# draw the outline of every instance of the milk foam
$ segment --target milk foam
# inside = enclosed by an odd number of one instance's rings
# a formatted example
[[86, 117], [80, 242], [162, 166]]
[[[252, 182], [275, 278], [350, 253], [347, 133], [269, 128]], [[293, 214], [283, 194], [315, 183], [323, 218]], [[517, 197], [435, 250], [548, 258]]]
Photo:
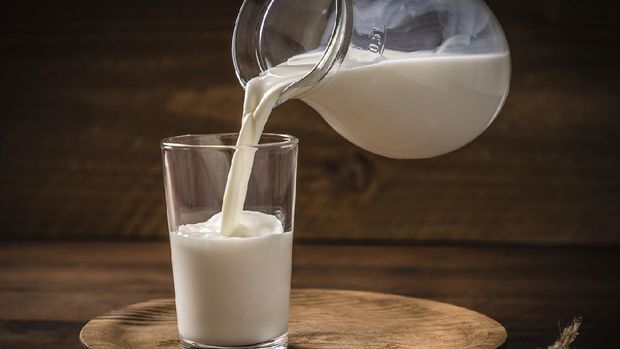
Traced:
[[180, 226], [177, 233], [186, 237], [213, 239], [224, 239], [230, 237], [258, 237], [273, 234], [279, 234], [283, 233], [283, 228], [282, 224], [275, 216], [253, 211], [242, 211], [239, 217], [239, 221], [227, 237], [221, 234], [222, 216], [221, 212], [214, 215], [206, 222], [194, 224], [188, 224]]

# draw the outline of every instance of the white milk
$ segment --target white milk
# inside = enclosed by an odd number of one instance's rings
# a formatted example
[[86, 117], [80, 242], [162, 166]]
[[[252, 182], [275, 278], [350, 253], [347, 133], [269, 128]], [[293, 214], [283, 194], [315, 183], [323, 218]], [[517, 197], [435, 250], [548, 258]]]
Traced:
[[[199, 342], [223, 346], [245, 345], [269, 340], [286, 333], [291, 264], [292, 232], [282, 232], [282, 226], [276, 217], [256, 212], [242, 211], [254, 158], [255, 148], [271, 111], [285, 88], [305, 75], [313, 66], [317, 55], [304, 55], [291, 60], [250, 81], [247, 85], [241, 131], [237, 144], [240, 148], [233, 156], [224, 197], [222, 212], [205, 223], [182, 226], [177, 233], [171, 234], [171, 241], [179, 330], [182, 337]], [[410, 158], [434, 156], [457, 148], [469, 142], [485, 129], [498, 111], [508, 90], [510, 67], [508, 54], [457, 56], [426, 56], [418, 54], [402, 54], [385, 61], [365, 66], [342, 68], [325, 79], [321, 86], [301, 99], [316, 109], [333, 128], [354, 143], [370, 151], [397, 158]]]
[[239, 222], [234, 237], [221, 236], [221, 214], [214, 215], [208, 222], [181, 226], [176, 234], [170, 234], [173, 272], [175, 284], [175, 296], [179, 333], [182, 338], [211, 345], [226, 346], [241, 346], [271, 340], [287, 333], [287, 326], [291, 268], [292, 232], [283, 232], [282, 224], [273, 216], [256, 212], [244, 211], [239, 214]]
[[499, 111], [508, 92], [510, 76], [510, 57], [508, 53], [476, 55], [450, 55], [442, 56], [412, 53], [408, 54], [385, 52], [389, 59], [375, 64], [340, 70], [327, 78], [321, 86], [301, 99], [320, 113], [332, 128], [353, 143], [371, 152], [394, 158], [425, 158], [439, 155], [458, 149], [471, 141], [484, 131]]
[[[355, 58], [349, 60], [350, 67], [344, 66], [329, 76], [316, 88], [301, 99], [317, 110], [334, 129], [353, 143], [374, 153], [395, 158], [424, 158], [440, 155], [459, 148], [470, 142], [487, 128], [499, 111], [508, 93], [510, 76], [510, 57], [508, 53], [472, 55], [438, 55], [425, 52], [405, 53], [386, 51], [383, 56], [389, 58], [374, 64], [355, 66]], [[271, 111], [283, 90], [311, 70], [321, 54], [312, 53], [294, 57], [249, 82], [246, 88], [243, 119], [237, 146], [252, 146], [257, 144]], [[254, 148], [235, 151], [230, 170], [223, 203], [223, 235], [229, 235], [233, 231], [244, 203], [254, 156]]]
[[241, 147], [234, 154], [229, 172], [223, 205], [223, 211], [204, 223], [181, 226], [176, 234], [171, 234], [171, 245], [177, 315], [179, 332], [182, 338], [205, 344], [221, 346], [242, 346], [272, 340], [287, 333], [291, 269], [292, 232], [283, 232], [282, 223], [274, 216], [252, 211], [242, 211], [254, 158], [255, 149], [247, 146], [257, 145], [269, 115], [283, 89], [306, 74], [300, 67], [281, 67], [266, 75], [253, 79], [248, 83], [244, 106], [244, 115], [237, 145]]
[[282, 92], [285, 88], [305, 75], [313, 66], [308, 64], [291, 66], [285, 65], [273, 68], [266, 74], [250, 80], [247, 85], [244, 103], [242, 123], [237, 142], [237, 147], [250, 146], [249, 148], [240, 148], [234, 154], [228, 176], [223, 202], [222, 234], [227, 235], [233, 234], [239, 215], [243, 208], [254, 158], [255, 149], [250, 147], [257, 145], [270, 114]]

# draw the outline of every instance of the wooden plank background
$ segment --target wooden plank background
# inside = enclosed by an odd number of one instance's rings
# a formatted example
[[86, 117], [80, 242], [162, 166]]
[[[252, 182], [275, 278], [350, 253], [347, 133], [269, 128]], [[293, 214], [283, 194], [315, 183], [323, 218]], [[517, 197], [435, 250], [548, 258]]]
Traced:
[[[505, 28], [513, 53], [513, 76], [511, 94], [499, 118], [482, 137], [466, 147], [447, 156], [421, 161], [400, 161], [384, 159], [355, 148], [332, 131], [311, 108], [298, 101], [287, 102], [275, 111], [266, 130], [293, 134], [301, 138], [296, 233], [298, 240], [322, 240], [475, 241], [497, 243], [589, 244], [620, 243], [620, 117], [617, 86], [620, 76], [620, 7], [611, 1], [542, 0], [512, 1], [488, 1]], [[61, 0], [57, 1], [3, 1], [0, 7], [0, 112], [2, 123], [0, 134], [0, 224], [5, 238], [132, 238], [146, 239], [166, 237], [165, 211], [158, 140], [171, 135], [238, 130], [243, 93], [234, 76], [229, 51], [233, 23], [240, 1], [212, 0], [87, 1]]]

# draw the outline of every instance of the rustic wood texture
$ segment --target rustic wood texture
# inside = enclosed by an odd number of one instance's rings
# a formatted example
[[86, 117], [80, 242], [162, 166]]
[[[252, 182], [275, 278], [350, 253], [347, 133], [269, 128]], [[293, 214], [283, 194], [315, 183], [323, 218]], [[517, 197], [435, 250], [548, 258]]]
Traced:
[[[499, 323], [483, 315], [464, 308], [423, 299], [376, 293], [338, 290], [304, 289], [292, 289], [289, 322], [289, 349], [353, 349], [372, 348], [415, 349], [496, 349], [506, 341], [506, 331]], [[132, 305], [97, 317], [87, 323], [80, 333], [80, 340], [88, 349], [122, 349], [126, 348], [145, 349], [158, 348], [175, 349], [179, 347], [174, 299], [160, 299]]]
[[[513, 74], [511, 93], [502, 114], [484, 135], [463, 149], [443, 157], [421, 161], [398, 161], [380, 158], [355, 148], [332, 131], [311, 108], [298, 101], [288, 102], [274, 112], [266, 130], [293, 134], [301, 138], [296, 233], [302, 239], [454, 240], [586, 244], [620, 243], [620, 116], [617, 108], [620, 47], [620, 6], [614, 1], [488, 1], [503, 25], [512, 48]], [[165, 213], [158, 143], [164, 136], [237, 130], [239, 124], [243, 93], [234, 76], [229, 52], [233, 23], [240, 1], [216, 0], [86, 1], [62, 0], [54, 1], [4, 1], [0, 7], [0, 102], [3, 125], [0, 131], [0, 222], [5, 237], [139, 238], [165, 237]]]
[[[505, 326], [508, 332], [507, 349], [545, 348], [555, 340], [559, 325], [569, 323], [573, 316], [583, 316], [584, 324], [576, 343], [579, 349], [610, 348], [609, 343], [620, 342], [620, 330], [616, 324], [620, 309], [620, 250], [616, 248], [569, 248], [398, 246], [372, 246], [296, 244], [294, 248], [292, 284], [294, 288], [328, 288], [373, 291], [437, 300], [474, 310], [495, 319]], [[173, 288], [168, 243], [6, 243], [0, 245], [0, 348], [22, 349], [31, 348], [62, 349], [79, 348], [78, 333], [86, 322], [96, 316], [131, 304], [159, 298], [172, 298]]]

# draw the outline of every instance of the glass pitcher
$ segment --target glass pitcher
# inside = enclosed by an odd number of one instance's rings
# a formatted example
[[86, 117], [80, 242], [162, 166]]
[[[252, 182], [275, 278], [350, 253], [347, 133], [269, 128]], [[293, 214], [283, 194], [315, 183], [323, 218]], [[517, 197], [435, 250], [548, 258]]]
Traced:
[[291, 98], [299, 98], [319, 112], [329, 125], [349, 141], [373, 153], [392, 158], [424, 158], [436, 156], [458, 149], [473, 140], [487, 128], [499, 112], [508, 94], [511, 70], [509, 48], [500, 24], [482, 0], [245, 0], [236, 21], [232, 45], [233, 61], [239, 80], [244, 88], [248, 81], [276, 66], [310, 62], [307, 74], [285, 89], [278, 103]]

